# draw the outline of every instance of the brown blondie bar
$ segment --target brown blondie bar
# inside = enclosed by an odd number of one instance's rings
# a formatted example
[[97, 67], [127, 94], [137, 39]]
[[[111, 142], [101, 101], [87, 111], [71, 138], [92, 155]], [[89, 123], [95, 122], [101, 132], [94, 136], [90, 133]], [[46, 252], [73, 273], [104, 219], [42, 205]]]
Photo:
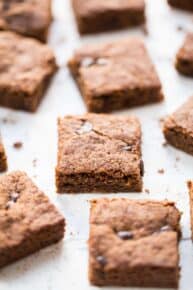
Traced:
[[175, 112], [166, 118], [164, 125], [163, 132], [167, 141], [169, 143], [177, 148], [182, 150], [188, 153], [193, 155], [193, 125], [192, 127], [193, 121], [193, 97], [192, 97]]
[[42, 41], [46, 41], [49, 27], [52, 19], [51, 6], [51, 0], [9, 0], [0, 0], [0, 30], [7, 30], [14, 31], [23, 35], [33, 37], [38, 39]]
[[140, 38], [131, 37], [127, 39], [115, 41], [110, 43], [86, 45], [77, 51], [69, 62], [69, 67], [79, 87], [89, 112], [109, 112], [115, 110], [157, 102], [163, 100], [161, 84], [155, 69], [150, 59], [143, 42]]
[[192, 0], [168, 0], [168, 3], [172, 6], [176, 8], [177, 8], [189, 11], [193, 11], [193, 4]]
[[185, 75], [193, 77], [193, 33], [189, 33], [186, 37], [185, 41], [183, 45], [177, 54], [176, 59], [176, 67], [179, 72]]
[[3, 172], [7, 170], [7, 159], [3, 143], [2, 144], [2, 139], [0, 135], [0, 172]]
[[0, 84], [0, 106], [10, 107], [10, 108], [34, 112], [37, 108], [51, 79], [57, 68], [55, 58], [52, 49], [36, 40], [24, 37], [11, 32], [0, 32], [0, 53], [1, 57], [0, 68], [1, 73]]
[[56, 169], [56, 181], [57, 191], [60, 193], [108, 192], [138, 192], [142, 190], [143, 162], [141, 158], [141, 131], [140, 124], [137, 118], [125, 116], [115, 116], [99, 114], [88, 114], [81, 116], [69, 116], [59, 119], [58, 124], [59, 139], [58, 144], [58, 163]]
[[132, 26], [139, 25], [145, 22], [145, 4], [144, 0], [123, 0], [125, 1], [109, 0], [102, 1], [94, 0], [72, 0], [72, 4], [75, 14], [79, 31], [82, 34], [94, 33], [124, 28]]
[[17, 260], [35, 252], [45, 247], [57, 242], [63, 238], [64, 234], [65, 222], [62, 216], [55, 207], [48, 199], [43, 192], [41, 192], [27, 176], [25, 173], [17, 171], [7, 175], [0, 177], [0, 242], [0, 267], [2, 267]]
[[117, 199], [100, 199], [96, 200], [91, 203], [90, 225], [89, 252], [89, 278], [91, 283], [98, 286], [108, 286], [152, 287], [175, 288], [178, 286], [179, 274], [179, 260], [178, 241], [180, 234], [180, 214], [173, 202], [165, 201], [161, 202], [157, 201], [139, 200], [136, 201], [123, 198]]

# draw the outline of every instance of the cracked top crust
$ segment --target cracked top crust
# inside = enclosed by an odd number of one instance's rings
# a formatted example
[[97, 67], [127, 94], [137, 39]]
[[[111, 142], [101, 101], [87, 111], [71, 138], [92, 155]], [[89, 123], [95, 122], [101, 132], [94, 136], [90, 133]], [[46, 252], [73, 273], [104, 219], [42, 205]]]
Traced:
[[41, 85], [46, 78], [50, 76], [55, 72], [56, 68], [56, 64], [54, 55], [52, 50], [46, 45], [40, 43], [40, 42], [33, 39], [23, 37], [11, 32], [0, 32], [0, 56], [1, 60], [0, 65], [0, 71], [1, 75], [0, 82], [0, 89], [9, 90], [10, 94], [14, 94], [23, 93], [28, 96], [35, 95], [38, 91]]
[[68, 116], [64, 118], [60, 118], [58, 122], [59, 134], [58, 164], [57, 169], [66, 175], [84, 173], [105, 173], [119, 177], [122, 176], [128, 176], [128, 174], [133, 174], [140, 175], [139, 170], [140, 172], [141, 151], [140, 147], [141, 143], [141, 131], [140, 124], [137, 118], [133, 117], [119, 116], [114, 116], [102, 114], [87, 114], [82, 116]]
[[182, 132], [191, 136], [193, 136], [193, 125], [192, 127], [193, 121], [193, 95], [188, 101], [172, 114], [166, 118], [165, 122], [164, 123], [164, 130], [173, 130], [177, 131]]
[[100, 13], [104, 13], [104, 11], [114, 11], [114, 10], [118, 12], [127, 9], [134, 11], [144, 10], [145, 8], [145, 4], [144, 0], [122, 0], [121, 2], [118, 0], [107, 0], [103, 1], [93, 0], [72, 0], [75, 10], [79, 16], [89, 16], [93, 14]]
[[180, 232], [180, 214], [173, 202], [163, 201], [164, 202], [143, 200], [138, 201], [122, 198], [117, 199], [106, 199], [94, 200], [91, 204], [90, 224], [91, 224], [89, 244], [90, 252], [90, 263], [91, 269], [98, 270], [102, 268], [106, 272], [119, 269], [119, 271], [127, 271], [128, 267], [146, 267], [151, 266], [166, 267], [178, 267], [178, 259], [179, 259], [177, 247], [178, 241], [177, 237]]
[[11, 30], [27, 36], [31, 36], [36, 37], [44, 42], [46, 40], [48, 28], [51, 21], [51, 1], [49, 0], [8, 0], [0, 0], [0, 30]]
[[148, 89], [152, 89], [161, 90], [161, 84], [153, 64], [150, 59], [143, 42], [140, 38], [131, 37], [131, 38], [104, 44], [97, 44], [87, 45], [77, 50], [73, 58], [69, 62], [69, 66], [73, 74], [78, 80], [85, 95], [88, 96], [94, 94], [95, 98], [102, 96], [129, 89], [137, 89], [141, 90]]
[[186, 61], [193, 62], [193, 33], [189, 33], [186, 37], [185, 41], [182, 47], [179, 51], [177, 55], [177, 60], [184, 61]]
[[58, 223], [63, 223], [64, 225], [64, 220], [61, 214], [57, 210], [53, 204], [51, 204], [49, 200], [44, 193], [40, 191], [34, 183], [29, 179], [25, 173], [17, 171], [7, 175], [2, 176], [0, 179], [0, 251], [8, 247], [16, 246], [22, 242], [25, 238], [29, 237], [32, 232], [37, 232], [46, 227], [47, 227], [48, 231], [50, 226], [57, 226]]

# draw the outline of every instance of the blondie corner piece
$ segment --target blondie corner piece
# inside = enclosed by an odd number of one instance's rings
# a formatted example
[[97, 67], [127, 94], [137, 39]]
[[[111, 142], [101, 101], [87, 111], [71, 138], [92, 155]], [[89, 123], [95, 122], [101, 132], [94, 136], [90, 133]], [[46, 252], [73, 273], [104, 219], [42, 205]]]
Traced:
[[13, 31], [23, 35], [33, 37], [38, 39], [42, 41], [46, 41], [49, 27], [52, 19], [51, 6], [51, 0], [29, 0], [25, 1], [11, 0], [0, 0], [0, 30]]
[[193, 181], [188, 181], [189, 196], [190, 204], [190, 215], [191, 225], [192, 239], [193, 241]]
[[183, 45], [177, 54], [176, 59], [176, 67], [178, 71], [182, 74], [192, 77], [193, 77], [193, 33], [189, 33], [186, 37], [185, 41]]
[[65, 223], [64, 219], [55, 207], [48, 199], [43, 192], [41, 192], [27, 176], [25, 173], [17, 171], [7, 175], [0, 177], [0, 258], [0, 267], [5, 266], [17, 260], [35, 252], [45, 247], [57, 242], [62, 239], [64, 235]]
[[130, 38], [116, 41], [104, 44], [95, 44], [87, 45], [76, 51], [74, 55], [68, 64], [72, 74], [74, 77], [78, 85], [88, 109], [88, 111], [97, 113], [104, 112], [109, 112], [126, 108], [143, 105], [156, 102], [163, 100], [162, 87], [156, 71], [153, 65], [143, 42], [140, 38], [130, 37]]
[[148, 287], [177, 288], [179, 279], [179, 256], [178, 243], [180, 235], [180, 214], [173, 202], [165, 201], [161, 202], [157, 201], [140, 200], [136, 201], [123, 198], [117, 199], [99, 199], [91, 202], [90, 226], [89, 249], [89, 277], [91, 284], [98, 286], [117, 286], [140, 287]]
[[58, 163], [56, 169], [56, 184], [58, 193], [78, 193], [101, 192], [139, 192], [142, 190], [143, 162], [141, 158], [141, 128], [138, 119], [134, 117], [105, 115], [101, 114], [87, 114], [82, 116], [69, 116], [59, 119], [58, 124], [59, 141], [58, 144]]
[[192, 155], [193, 155], [193, 125], [192, 127], [193, 121], [193, 97], [192, 97], [175, 112], [166, 118], [164, 125], [163, 132], [168, 143], [179, 149], [180, 149]]
[[0, 49], [1, 59], [0, 68], [1, 72], [0, 87], [0, 106], [11, 107], [9, 108], [34, 112], [37, 108], [47, 88], [51, 78], [57, 68], [55, 58], [52, 50], [47, 46], [34, 39], [23, 37], [11, 32], [2, 32], [0, 34]]
[[71, 0], [75, 15], [79, 31], [81, 34], [85, 34], [94, 33], [125, 28], [134, 26], [142, 24], [145, 22], [145, 4], [144, 0], [138, 0], [132, 1], [128, 0], [122, 1], [112, 0], [108, 1], [88, 0]]
[[193, 1], [191, 0], [168, 0], [168, 3], [172, 6], [176, 8], [189, 11], [193, 11]]
[[3, 143], [2, 142], [1, 135], [0, 137], [0, 173], [6, 171], [7, 169], [7, 159]]

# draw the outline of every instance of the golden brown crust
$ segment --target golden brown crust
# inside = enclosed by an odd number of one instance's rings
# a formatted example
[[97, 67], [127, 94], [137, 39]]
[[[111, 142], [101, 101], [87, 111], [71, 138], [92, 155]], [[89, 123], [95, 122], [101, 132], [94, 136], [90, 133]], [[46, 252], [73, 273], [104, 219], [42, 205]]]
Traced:
[[34, 37], [42, 41], [46, 41], [47, 37], [48, 30], [52, 19], [51, 10], [51, 0], [27, 0], [23, 1], [13, 0], [1, 0], [0, 5], [0, 30], [8, 30], [16, 32], [26, 36]]
[[193, 76], [193, 33], [189, 33], [186, 37], [183, 45], [178, 52], [176, 58], [176, 67], [179, 72], [185, 75], [189, 76]]
[[161, 101], [163, 97], [160, 80], [159, 79], [154, 66], [151, 61], [143, 42], [140, 38], [131, 37], [127, 39], [116, 41], [110, 43], [84, 46], [77, 51], [69, 62], [69, 67], [73, 75], [76, 80], [84, 99], [89, 111], [96, 112], [107, 112], [133, 106], [146, 104], [148, 103]]
[[7, 170], [7, 159], [3, 143], [2, 144], [1, 135], [0, 137], [0, 172], [3, 172]]
[[[105, 199], [94, 200], [91, 205], [90, 224], [89, 253], [89, 277], [92, 284], [101, 286], [108, 285], [112, 285], [140, 287], [177, 287], [179, 276], [179, 267], [178, 236], [180, 236], [180, 214], [173, 202], [163, 201], [164, 202], [143, 200], [130, 200], [125, 198], [113, 199]], [[140, 274], [143, 273], [143, 278]]]
[[29, 179], [25, 173], [17, 171], [7, 175], [2, 176], [0, 179], [0, 243], [0, 267], [4, 266], [30, 254], [42, 248], [58, 241], [64, 237], [64, 228], [65, 222], [63, 217], [45, 195], [44, 193], [40, 191], [34, 183]]
[[193, 130], [192, 126], [193, 122], [193, 97], [191, 97], [188, 101], [172, 114], [166, 118], [164, 123], [163, 132], [167, 141], [172, 145], [179, 149], [180, 149], [188, 153], [193, 155]]
[[1, 58], [0, 69], [1, 73], [0, 84], [0, 105], [8, 107], [30, 111], [35, 111], [42, 98], [52, 76], [55, 72], [57, 68], [56, 61], [52, 49], [36, 40], [23, 37], [11, 32], [0, 32], [0, 54]]
[[58, 162], [56, 170], [56, 182], [58, 192], [87, 192], [102, 191], [106, 192], [131, 191], [141, 191], [142, 185], [142, 179], [141, 142], [141, 128], [138, 119], [134, 117], [118, 116], [114, 116], [102, 114], [86, 114], [82, 116], [69, 116], [59, 119], [58, 124], [59, 135], [58, 154]]

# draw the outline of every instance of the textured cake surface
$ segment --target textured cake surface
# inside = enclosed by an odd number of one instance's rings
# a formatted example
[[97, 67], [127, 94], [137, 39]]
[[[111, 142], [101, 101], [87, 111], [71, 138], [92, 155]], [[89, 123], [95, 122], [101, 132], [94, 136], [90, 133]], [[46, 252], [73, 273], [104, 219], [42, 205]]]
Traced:
[[69, 116], [59, 119], [58, 124], [59, 137], [58, 152], [58, 162], [56, 170], [56, 181], [58, 192], [87, 192], [102, 191], [106, 192], [115, 191], [140, 191], [142, 187], [143, 164], [141, 158], [141, 131], [140, 124], [137, 118], [124, 116], [114, 116], [102, 114], [88, 114], [81, 116]]
[[155, 201], [136, 201], [122, 198], [120, 199], [102, 199], [96, 200], [91, 203], [89, 250], [89, 277], [92, 284], [101, 286], [106, 285], [114, 285], [140, 287], [176, 287], [178, 283], [179, 273], [178, 235], [180, 235], [180, 228], [179, 224], [180, 218], [180, 213], [172, 202], [165, 201], [161, 202]]

